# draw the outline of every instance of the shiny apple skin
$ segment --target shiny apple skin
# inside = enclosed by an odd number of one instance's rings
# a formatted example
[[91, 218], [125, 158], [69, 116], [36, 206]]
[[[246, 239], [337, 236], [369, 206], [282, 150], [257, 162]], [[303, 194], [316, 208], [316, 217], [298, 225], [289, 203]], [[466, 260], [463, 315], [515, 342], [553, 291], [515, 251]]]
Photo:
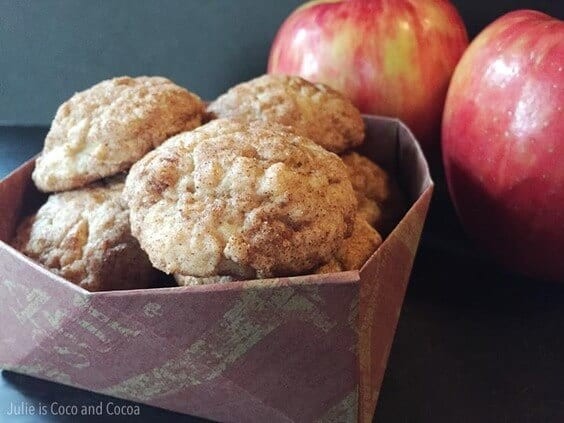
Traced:
[[521, 10], [507, 14], [490, 25], [474, 40], [456, 68], [448, 93], [443, 120], [442, 137], [443, 159], [450, 193], [463, 225], [473, 238], [509, 269], [546, 280], [564, 281], [564, 22], [538, 12]]
[[398, 117], [409, 125], [425, 149], [438, 148], [441, 118], [448, 85], [454, 68], [468, 44], [466, 28], [455, 7], [447, 0], [357, 0], [325, 1], [308, 2], [294, 11], [281, 26], [271, 48], [267, 72], [299, 75], [312, 81], [325, 83], [349, 96], [355, 105], [364, 113]]

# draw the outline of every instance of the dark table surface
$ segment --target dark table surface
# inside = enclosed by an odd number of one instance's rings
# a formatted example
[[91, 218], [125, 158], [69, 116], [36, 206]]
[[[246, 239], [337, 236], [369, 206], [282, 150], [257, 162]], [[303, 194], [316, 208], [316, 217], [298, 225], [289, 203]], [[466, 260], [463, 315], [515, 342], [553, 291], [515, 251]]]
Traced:
[[[457, 221], [442, 184], [439, 182], [414, 268], [397, 331], [375, 418], [376, 422], [564, 422], [564, 285], [548, 284], [509, 274], [488, 261], [465, 237]], [[130, 403], [4, 371], [0, 378], [0, 422], [6, 420], [11, 404], [30, 406], [42, 404], [94, 404], [113, 402], [122, 405]], [[0, 127], [0, 178], [40, 150], [46, 128]], [[172, 421], [199, 422], [203, 420], [141, 405], [141, 416], [134, 421], [153, 421], [158, 418]], [[20, 417], [18, 421], [38, 422], [88, 421], [75, 417], [47, 416]], [[95, 421], [112, 420], [107, 417]]]

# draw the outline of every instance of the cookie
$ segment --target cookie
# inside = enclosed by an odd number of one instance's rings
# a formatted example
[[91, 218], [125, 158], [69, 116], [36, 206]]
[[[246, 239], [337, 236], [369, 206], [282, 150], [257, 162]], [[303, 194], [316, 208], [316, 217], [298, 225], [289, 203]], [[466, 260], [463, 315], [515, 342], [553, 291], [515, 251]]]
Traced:
[[[382, 239], [379, 233], [361, 216], [357, 214], [354, 229], [351, 235], [343, 241], [340, 247], [331, 259], [313, 272], [317, 274], [330, 273], [360, 269], [364, 264], [382, 243]], [[184, 286], [209, 284], [224, 283], [229, 283], [238, 280], [231, 276], [219, 276], [201, 277], [174, 275], [178, 284]]]
[[97, 291], [144, 288], [148, 287], [155, 273], [146, 254], [142, 251], [137, 241], [130, 233], [128, 212], [119, 201], [124, 184], [122, 180], [95, 183], [86, 188], [51, 195], [43, 206], [33, 215], [24, 220], [17, 230], [12, 246], [58, 275], [90, 291]]
[[361, 216], [357, 215], [352, 235], [346, 239], [344, 241], [332, 259], [324, 265], [317, 269], [316, 274], [329, 273], [360, 269], [364, 264], [382, 243], [382, 239], [379, 233]]
[[44, 192], [62, 191], [82, 187], [89, 183], [126, 170], [148, 152], [173, 135], [199, 126], [206, 107], [197, 96], [161, 77], [120, 77], [104, 81], [82, 92], [76, 94], [59, 107], [45, 140], [44, 148], [37, 160], [32, 177], [37, 187]]
[[360, 113], [348, 99], [338, 92], [322, 84], [313, 84], [299, 77], [267, 74], [232, 88], [209, 105], [208, 111], [219, 118], [233, 118], [249, 121], [256, 120], [274, 122], [291, 127], [295, 133], [310, 138], [327, 150], [338, 153], [361, 144], [364, 138], [364, 124]]
[[341, 243], [352, 232], [356, 210], [356, 197], [342, 160], [306, 138], [297, 135], [280, 125], [258, 122], [246, 122], [218, 119], [192, 131], [173, 137], [134, 165], [127, 178], [124, 197], [130, 207], [132, 232], [149, 256], [154, 266], [166, 273], [203, 277], [222, 275], [243, 279], [300, 274], [329, 260]]
[[404, 196], [394, 179], [389, 176], [387, 172], [367, 158], [355, 152], [351, 152], [341, 157], [347, 168], [351, 182], [357, 196], [359, 214], [382, 234], [387, 235], [395, 226], [398, 223], [406, 209], [406, 201]]

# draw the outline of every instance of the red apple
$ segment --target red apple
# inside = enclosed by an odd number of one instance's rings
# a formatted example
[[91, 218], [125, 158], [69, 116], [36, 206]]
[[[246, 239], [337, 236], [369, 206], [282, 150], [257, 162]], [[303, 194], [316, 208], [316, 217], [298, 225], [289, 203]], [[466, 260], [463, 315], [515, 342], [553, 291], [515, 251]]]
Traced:
[[349, 96], [356, 106], [365, 113], [398, 117], [410, 126], [426, 151], [437, 143], [440, 133], [440, 123], [448, 84], [454, 68], [468, 43], [466, 29], [455, 7], [447, 0], [323, 0], [309, 2], [295, 10], [281, 26], [272, 46], [267, 70], [272, 73], [295, 74], [312, 81], [325, 83]]
[[507, 14], [490, 25], [474, 40], [456, 68], [448, 93], [443, 120], [442, 137], [443, 158], [450, 193], [462, 222], [468, 233], [510, 269], [544, 279], [564, 281], [564, 22], [538, 12], [522, 10]]

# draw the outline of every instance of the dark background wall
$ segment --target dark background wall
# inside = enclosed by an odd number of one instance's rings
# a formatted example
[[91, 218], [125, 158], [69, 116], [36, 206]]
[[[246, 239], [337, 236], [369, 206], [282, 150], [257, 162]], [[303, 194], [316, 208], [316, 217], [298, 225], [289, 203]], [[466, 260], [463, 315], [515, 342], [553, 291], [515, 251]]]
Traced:
[[[111, 76], [124, 75], [157, 74], [166, 76], [210, 100], [233, 84], [264, 72], [270, 44], [280, 23], [302, 1], [298, 0], [203, 0], [38, 0], [32, 1], [0, 0], [0, 123], [31, 125], [48, 123], [59, 104], [75, 92]], [[453, 2], [458, 6], [472, 37], [489, 22], [508, 10], [527, 7], [545, 11], [562, 19], [564, 14], [564, 0], [459, 0]]]

